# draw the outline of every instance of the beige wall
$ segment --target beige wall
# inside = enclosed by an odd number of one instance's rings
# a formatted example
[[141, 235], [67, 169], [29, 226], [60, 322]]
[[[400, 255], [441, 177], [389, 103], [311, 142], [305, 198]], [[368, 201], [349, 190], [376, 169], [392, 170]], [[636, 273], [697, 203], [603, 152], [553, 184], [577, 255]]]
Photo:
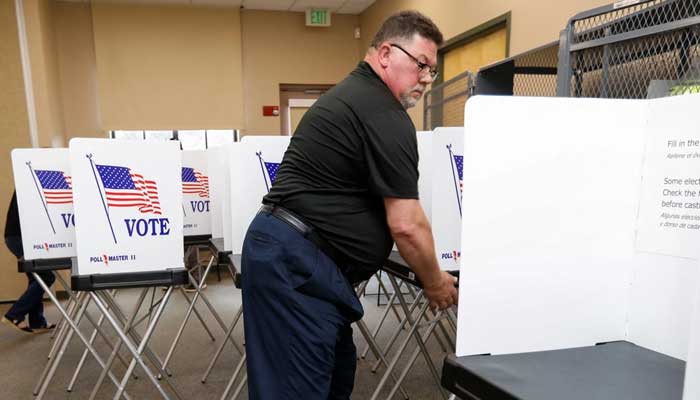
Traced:
[[143, 5], [127, 5], [100, 3], [92, 3], [93, 24], [97, 71], [99, 113], [102, 129], [188, 129], [241, 127], [242, 123], [242, 98], [240, 13], [237, 8]]
[[[564, 27], [569, 18], [579, 12], [610, 3], [612, 0], [575, 0], [559, 1], [537, 0], [528, 1], [516, 0], [491, 0], [485, 1], [445, 0], [435, 1], [413, 0], [378, 0], [360, 15], [360, 22], [362, 30], [362, 49], [366, 49], [383, 20], [392, 13], [407, 9], [417, 10], [429, 16], [438, 26], [447, 40], [511, 11], [510, 55], [514, 55], [558, 39], [559, 33]], [[409, 112], [419, 130], [423, 128], [423, 103], [421, 102]]]
[[263, 11], [244, 11], [228, 8], [181, 6], [93, 4], [59, 2], [54, 7], [54, 12], [67, 138], [78, 136], [103, 136], [109, 129], [172, 129], [239, 128], [246, 134], [280, 133], [280, 117], [262, 117], [262, 105], [280, 105], [279, 84], [335, 84], [354, 68], [361, 56], [360, 41], [353, 38], [353, 31], [359, 24], [359, 16], [334, 15], [332, 28], [306, 28], [303, 13]]
[[[13, 1], [2, 0], [0, 4], [0, 89], [0, 146], [2, 157], [0, 157], [0, 223], [4, 230], [7, 209], [14, 187], [10, 157], [10, 151], [14, 148], [31, 146], [22, 72], [16, 15]], [[26, 279], [21, 275], [17, 273], [16, 260], [13, 255], [9, 252], [3, 242], [0, 246], [0, 301], [13, 300], [20, 295], [26, 286]]]
[[63, 145], [65, 132], [63, 115], [62, 96], [60, 85], [57, 52], [57, 44], [55, 40], [54, 23], [52, 15], [53, 0], [24, 0], [24, 11], [33, 89], [37, 120], [37, 127], [40, 146]]
[[60, 85], [62, 97], [66, 144], [71, 137], [106, 137], [105, 131], [101, 129], [99, 119], [97, 93], [97, 72], [94, 46], [91, 9], [89, 3], [61, 2], [56, 2], [53, 7], [54, 25], [58, 50], [58, 58]]
[[245, 113], [245, 134], [267, 134], [280, 132], [280, 117], [262, 117], [262, 105], [280, 105], [279, 84], [336, 84], [355, 68], [360, 56], [360, 40], [354, 39], [353, 34], [354, 28], [360, 25], [358, 16], [346, 15], [333, 15], [331, 28], [314, 28], [306, 27], [304, 13], [260, 11], [242, 11]]

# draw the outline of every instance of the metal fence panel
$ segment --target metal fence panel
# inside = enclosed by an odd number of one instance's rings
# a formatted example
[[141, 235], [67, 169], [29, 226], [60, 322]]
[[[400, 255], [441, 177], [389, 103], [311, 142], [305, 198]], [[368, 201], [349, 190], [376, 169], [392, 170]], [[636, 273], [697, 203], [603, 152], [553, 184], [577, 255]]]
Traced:
[[464, 107], [467, 100], [471, 94], [473, 83], [473, 75], [467, 71], [439, 85], [433, 86], [430, 91], [426, 92], [424, 103], [424, 130], [432, 130], [438, 127], [459, 126], [464, 126]]
[[570, 21], [563, 41], [569, 53], [560, 65], [560, 74], [565, 74], [560, 83], [560, 94], [577, 97], [624, 98], [638, 99], [660, 97], [698, 92], [700, 85], [700, 0], [648, 0], [644, 1], [619, 3], [582, 13], [574, 17]]

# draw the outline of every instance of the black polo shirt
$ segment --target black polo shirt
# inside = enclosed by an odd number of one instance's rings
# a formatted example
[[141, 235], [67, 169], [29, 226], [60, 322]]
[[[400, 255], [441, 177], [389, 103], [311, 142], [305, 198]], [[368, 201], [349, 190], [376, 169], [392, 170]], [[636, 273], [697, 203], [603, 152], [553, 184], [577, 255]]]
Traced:
[[266, 204], [277, 204], [295, 213], [316, 229], [345, 259], [350, 272], [345, 273], [352, 283], [369, 278], [389, 256], [393, 243], [387, 223], [383, 197], [418, 199], [418, 158], [416, 130], [405, 109], [366, 62], [361, 62], [349, 76], [318, 99], [301, 120], [285, 154], [274, 184], [262, 201]]

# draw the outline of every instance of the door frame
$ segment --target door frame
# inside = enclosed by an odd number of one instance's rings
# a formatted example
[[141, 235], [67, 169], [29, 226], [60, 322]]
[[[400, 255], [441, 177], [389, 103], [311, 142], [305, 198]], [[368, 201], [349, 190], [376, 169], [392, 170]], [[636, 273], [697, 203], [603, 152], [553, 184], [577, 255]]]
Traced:
[[288, 100], [287, 115], [288, 115], [287, 122], [287, 128], [286, 132], [288, 132], [288, 136], [292, 136], [293, 134], [291, 127], [291, 108], [309, 108], [315, 103], [317, 99], [309, 98], [291, 98]]

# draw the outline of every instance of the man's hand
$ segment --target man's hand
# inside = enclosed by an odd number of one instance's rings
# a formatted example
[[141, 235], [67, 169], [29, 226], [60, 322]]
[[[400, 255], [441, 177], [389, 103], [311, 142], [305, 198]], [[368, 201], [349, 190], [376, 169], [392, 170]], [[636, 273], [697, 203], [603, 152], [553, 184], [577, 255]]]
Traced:
[[387, 215], [387, 223], [401, 255], [415, 273], [424, 288], [424, 292], [430, 303], [431, 308], [443, 310], [457, 303], [457, 278], [440, 270], [436, 257], [431, 227], [418, 200], [410, 199], [384, 198]]
[[458, 302], [458, 292], [456, 286], [457, 282], [457, 278], [448, 273], [443, 271], [441, 274], [441, 280], [429, 287], [424, 287], [424, 293], [430, 303], [430, 307], [433, 311], [437, 309], [442, 310], [447, 309]]

